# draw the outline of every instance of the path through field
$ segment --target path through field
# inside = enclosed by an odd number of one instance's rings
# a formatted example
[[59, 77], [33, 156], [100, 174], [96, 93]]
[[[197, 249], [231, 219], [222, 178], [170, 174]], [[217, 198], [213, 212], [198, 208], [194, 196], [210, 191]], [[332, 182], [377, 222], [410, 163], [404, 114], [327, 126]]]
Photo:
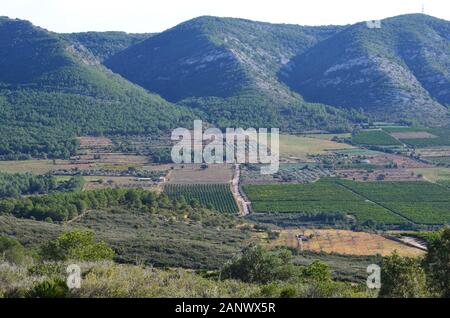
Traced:
[[235, 164], [235, 168], [232, 181], [231, 187], [233, 195], [236, 201], [239, 208], [239, 211], [241, 216], [245, 216], [249, 214], [249, 208], [250, 202], [247, 201], [242, 195], [239, 188], [239, 184], [241, 172], [239, 164]]

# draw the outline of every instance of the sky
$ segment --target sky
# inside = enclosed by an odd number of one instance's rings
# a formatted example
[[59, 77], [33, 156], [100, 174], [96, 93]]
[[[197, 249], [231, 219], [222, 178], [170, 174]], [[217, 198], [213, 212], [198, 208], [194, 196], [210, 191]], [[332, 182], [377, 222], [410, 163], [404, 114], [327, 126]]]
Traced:
[[29, 20], [34, 24], [55, 32], [110, 31], [120, 31], [140, 33], [147, 32], [161, 32], [182, 22], [201, 15], [211, 15], [223, 17], [234, 17], [276, 23], [288, 23], [306, 25], [346, 24], [369, 20], [380, 19], [402, 14], [421, 12], [424, 3], [425, 13], [443, 19], [450, 20], [450, 0], [445, 0], [0, 0], [0, 16]]

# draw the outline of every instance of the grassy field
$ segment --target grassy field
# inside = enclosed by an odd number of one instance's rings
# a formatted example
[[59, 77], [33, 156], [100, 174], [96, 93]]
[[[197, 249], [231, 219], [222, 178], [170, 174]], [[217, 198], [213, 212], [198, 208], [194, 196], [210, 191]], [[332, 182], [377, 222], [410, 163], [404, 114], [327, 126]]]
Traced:
[[402, 145], [398, 140], [391, 136], [387, 133], [381, 130], [373, 130], [371, 131], [362, 131], [358, 133], [352, 137], [353, 142], [357, 144], [367, 146], [367, 145], [382, 146], [389, 146]]
[[22, 160], [20, 161], [0, 161], [0, 171], [8, 173], [18, 173], [31, 172], [37, 174], [44, 174], [50, 171], [58, 169], [58, 166], [53, 165], [52, 160]]
[[445, 182], [449, 182], [450, 180], [450, 168], [443, 168], [437, 167], [439, 168], [428, 168], [414, 169], [415, 174], [421, 174], [427, 180], [431, 182], [437, 182], [435, 183]]
[[197, 200], [203, 206], [211, 208], [223, 213], [238, 213], [238, 208], [231, 191], [229, 184], [210, 184], [206, 185], [168, 184], [164, 186], [164, 191], [171, 199], [176, 199], [184, 197], [186, 201]]
[[351, 133], [342, 133], [338, 134], [310, 134], [304, 135], [304, 137], [313, 138], [323, 140], [330, 140], [330, 141], [335, 138], [339, 138], [342, 139], [347, 138], [351, 138]]
[[291, 135], [280, 135], [280, 155], [282, 158], [297, 157], [306, 157], [307, 155], [322, 154], [329, 150], [337, 150], [353, 148], [352, 146], [345, 144], [341, 143], [337, 143], [326, 139], [321, 139], [295, 136]]
[[323, 229], [290, 229], [282, 230], [278, 239], [274, 240], [265, 240], [266, 244], [270, 246], [285, 246], [293, 248], [300, 249], [301, 247], [300, 243], [295, 235], [303, 235], [311, 239], [302, 243], [304, 251], [310, 251], [320, 253], [363, 256], [379, 255], [386, 256], [390, 255], [396, 250], [400, 255], [413, 257], [420, 256], [424, 254], [422, 250], [408, 246], [393, 240], [388, 239], [382, 236], [375, 234], [363, 232], [357, 232], [345, 230]]
[[276, 185], [246, 185], [243, 189], [251, 201], [254, 211], [260, 213], [271, 213], [269, 212], [312, 214], [325, 213], [342, 213], [355, 216], [358, 221], [362, 222], [370, 220], [387, 224], [400, 224], [410, 222], [422, 224], [450, 224], [450, 191], [439, 185], [426, 182], [356, 182], [345, 180], [338, 180], [334, 181], [321, 181], [312, 184]]

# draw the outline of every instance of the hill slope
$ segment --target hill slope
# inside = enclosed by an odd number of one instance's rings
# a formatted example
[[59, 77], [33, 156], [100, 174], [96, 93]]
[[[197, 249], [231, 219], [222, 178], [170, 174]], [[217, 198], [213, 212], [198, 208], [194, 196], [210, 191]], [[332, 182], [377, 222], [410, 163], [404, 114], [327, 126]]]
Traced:
[[391, 121], [398, 120], [408, 120], [429, 125], [439, 125], [448, 122], [448, 111], [444, 105], [450, 106], [450, 22], [423, 15], [406, 15], [383, 20], [381, 29], [368, 29], [364, 22], [353, 25], [293, 58], [280, 72], [280, 78], [294, 90], [310, 101], [345, 107], [361, 108], [374, 115], [378, 119]]
[[86, 32], [62, 34], [64, 38], [73, 43], [83, 46], [87, 49], [100, 61], [102, 61], [127, 48], [144, 40], [154, 35], [150, 33], [138, 34], [111, 31], [107, 32]]
[[263, 127], [269, 125], [289, 130], [320, 128], [325, 129], [348, 128], [349, 119], [346, 113], [321, 105], [312, 105], [305, 103], [301, 97], [291, 92], [286, 85], [279, 82], [276, 75], [281, 66], [297, 53], [305, 50], [325, 38], [338, 32], [342, 27], [305, 27], [290, 25], [276, 25], [239, 19], [208, 17], [201, 17], [186, 22], [126, 49], [106, 60], [105, 65], [129, 80], [172, 101], [193, 108], [200, 109], [208, 120], [221, 126], [235, 125], [252, 126], [259, 125]]
[[1, 17], [0, 24], [0, 132], [3, 137], [0, 142], [0, 156], [14, 158], [23, 154], [36, 156], [47, 155], [51, 157], [67, 157], [74, 149], [73, 137], [77, 134], [118, 133], [141, 133], [158, 134], [180, 124], [184, 117], [190, 117], [190, 112], [173, 105], [158, 96], [150, 94], [143, 89], [130, 83], [98, 64], [97, 60], [88, 50], [67, 41], [60, 36], [34, 26], [27, 21], [13, 20]]

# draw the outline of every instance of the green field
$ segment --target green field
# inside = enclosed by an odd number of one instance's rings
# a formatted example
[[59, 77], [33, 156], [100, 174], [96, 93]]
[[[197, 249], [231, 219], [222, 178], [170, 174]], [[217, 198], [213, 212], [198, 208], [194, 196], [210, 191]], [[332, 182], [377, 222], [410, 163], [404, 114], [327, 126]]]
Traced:
[[369, 201], [365, 198], [347, 189], [336, 182], [320, 181], [312, 184], [274, 185], [250, 185], [244, 186], [244, 190], [251, 201], [254, 211], [258, 213], [268, 213], [272, 212], [289, 213], [317, 214], [322, 213], [340, 213], [354, 215], [361, 222], [372, 220], [383, 223], [394, 224], [401, 224], [407, 222], [405, 219], [391, 212], [387, 209], [375, 203]]
[[192, 184], [169, 184], [164, 187], [164, 193], [168, 195], [172, 199], [177, 199], [184, 197], [187, 202], [194, 200], [197, 200], [202, 206], [215, 209], [216, 210], [223, 213], [238, 213], [238, 207], [231, 192], [230, 185], [228, 184], [210, 184], [206, 185]]
[[375, 202], [402, 216], [415, 223], [422, 224], [450, 224], [450, 191], [443, 186], [427, 182], [360, 182], [344, 181], [340, 180], [339, 183], [370, 200]]
[[244, 186], [244, 190], [251, 201], [254, 211], [258, 213], [268, 213], [272, 212], [313, 214], [324, 213], [342, 213], [355, 216], [358, 221], [362, 222], [370, 220], [387, 224], [401, 224], [411, 222], [419, 224], [450, 224], [450, 191], [442, 186], [426, 182], [357, 182], [345, 180], [327, 180], [311, 184], [279, 185], [250, 185]]
[[362, 131], [358, 133], [352, 137], [353, 142], [360, 145], [364, 145], [385, 146], [389, 146], [402, 145], [398, 140], [391, 136], [387, 133], [381, 130], [374, 130], [372, 131]]
[[383, 128], [383, 130], [389, 133], [398, 132], [427, 132], [437, 137], [435, 138], [413, 138], [409, 139], [407, 138], [401, 139], [401, 141], [411, 146], [419, 148], [427, 147], [450, 146], [450, 127], [434, 128], [407, 127], [397, 128]]

